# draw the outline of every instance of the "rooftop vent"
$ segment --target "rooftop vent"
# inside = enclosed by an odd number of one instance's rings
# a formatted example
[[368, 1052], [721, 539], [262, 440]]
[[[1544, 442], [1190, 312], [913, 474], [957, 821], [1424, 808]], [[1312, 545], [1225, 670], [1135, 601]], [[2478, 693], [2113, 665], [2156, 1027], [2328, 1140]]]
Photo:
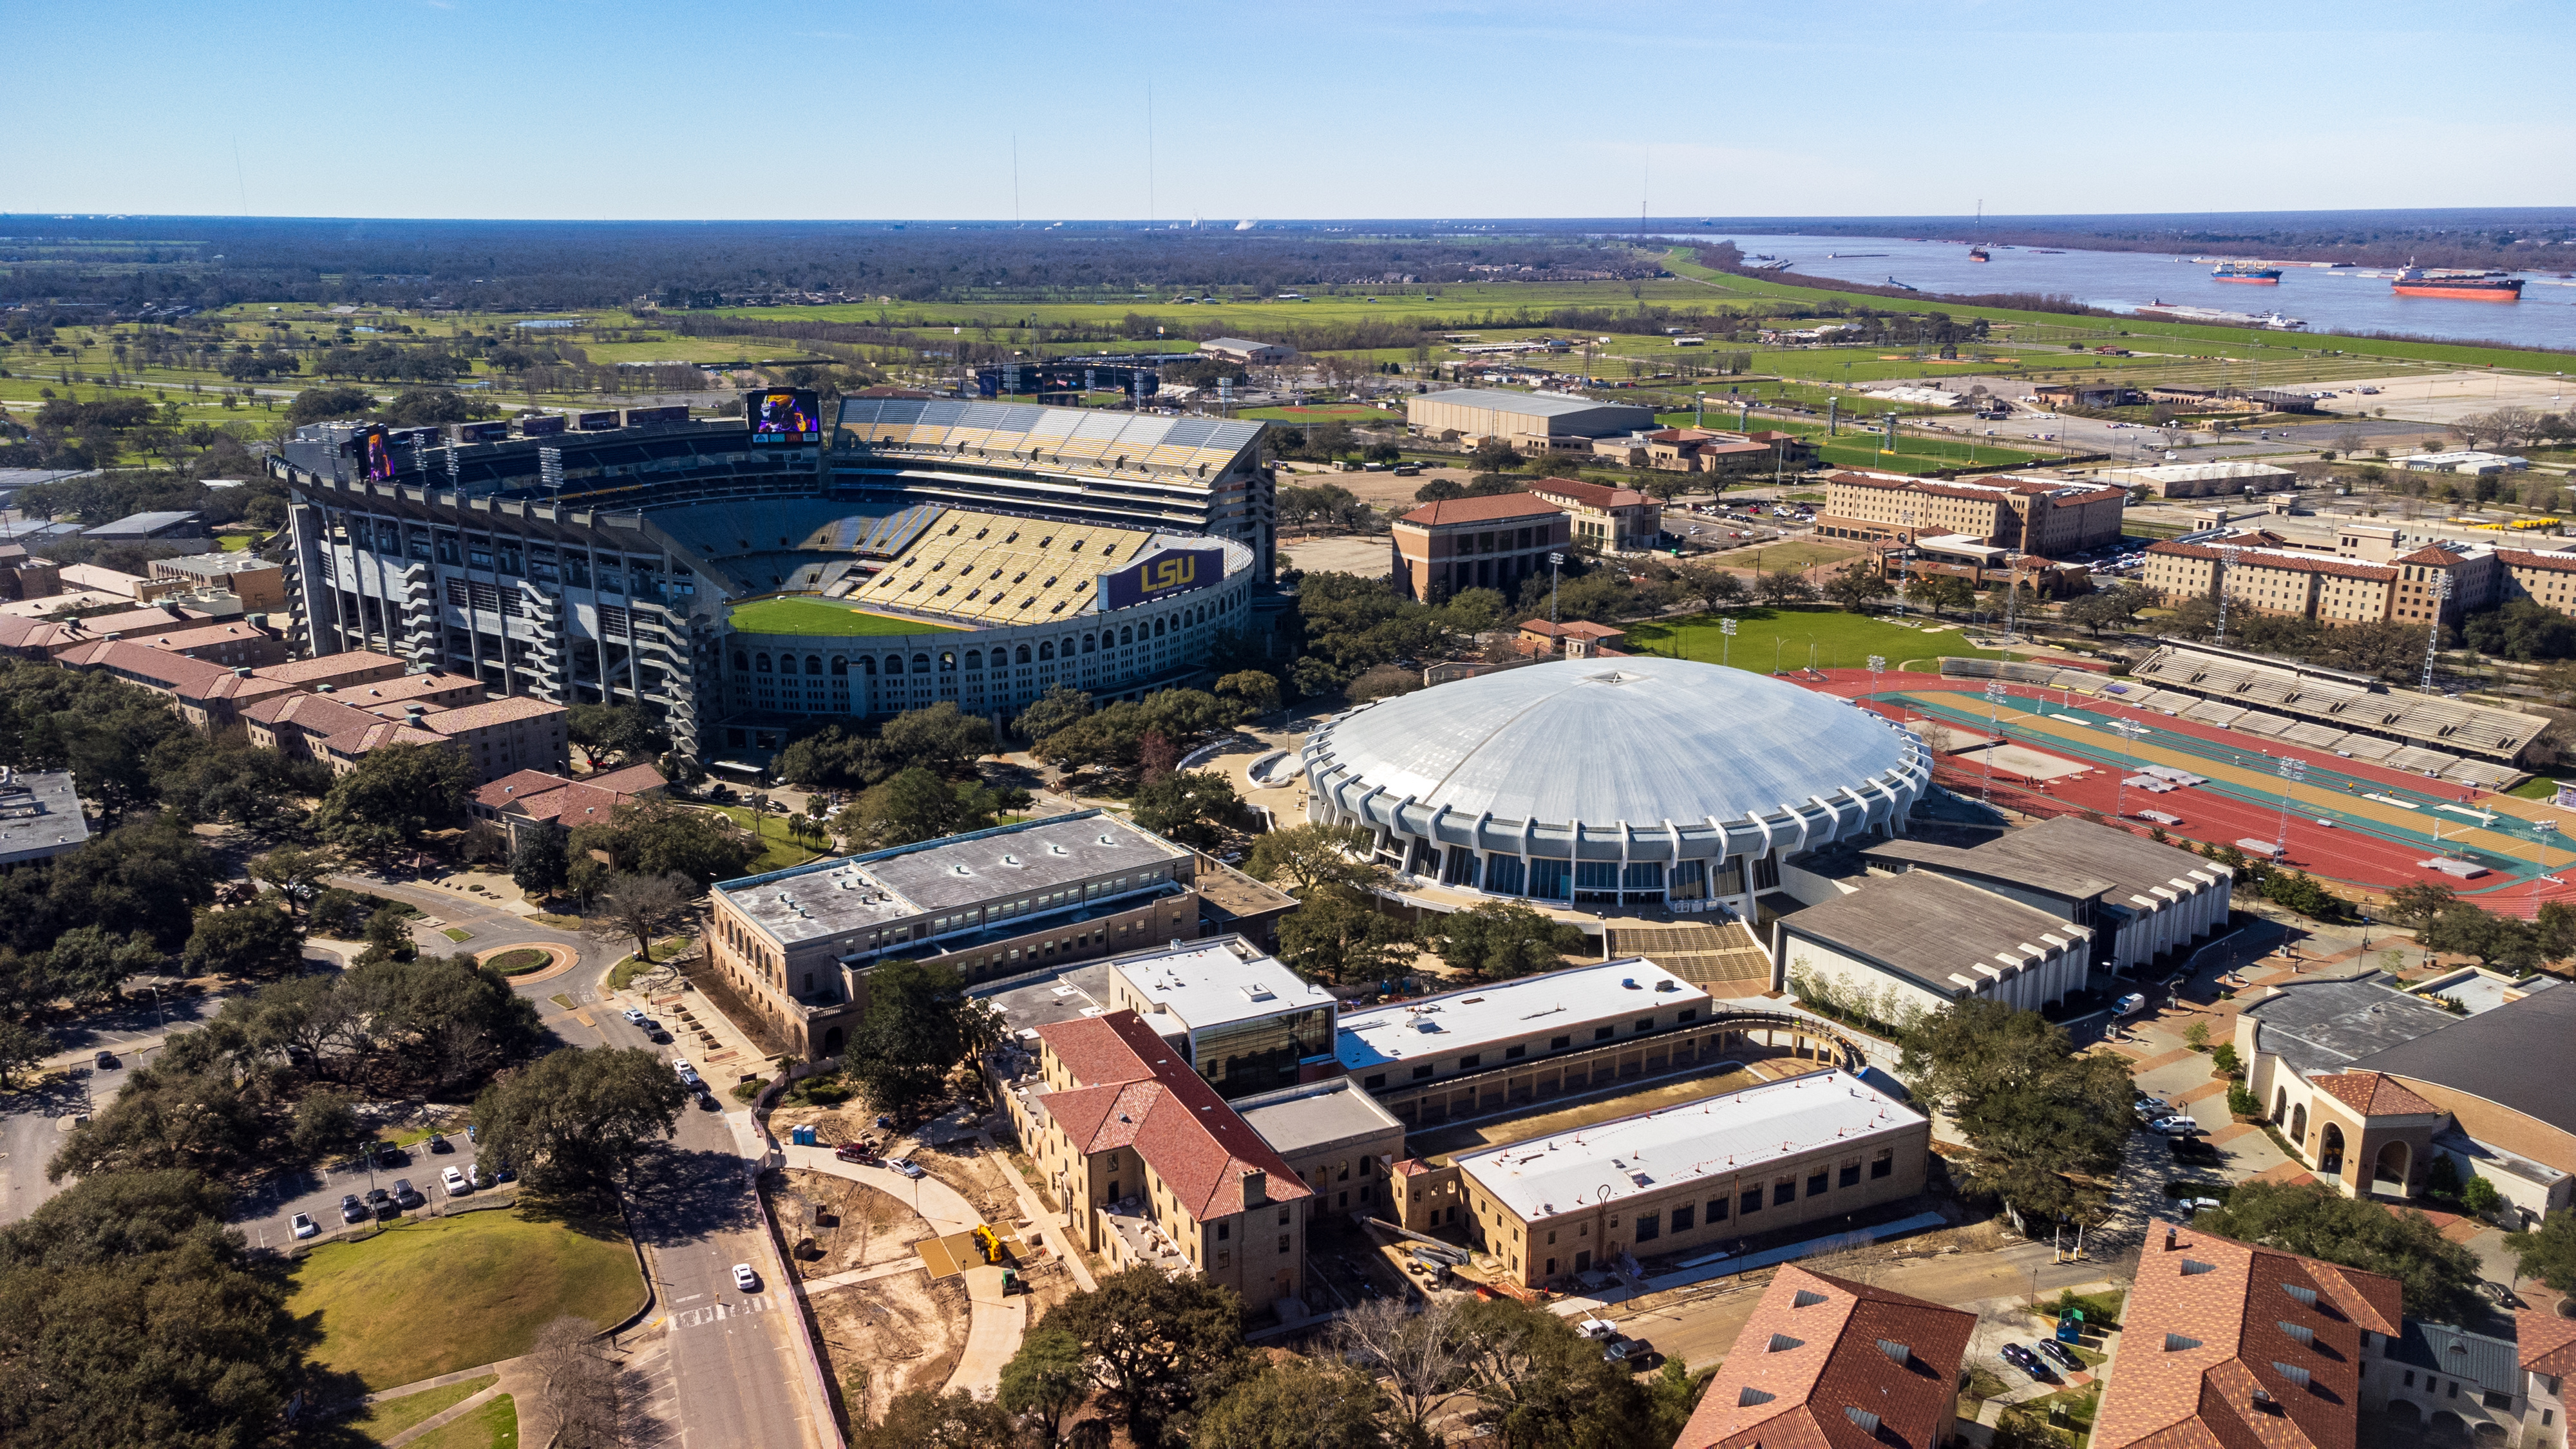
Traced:
[[2165, 1336], [2164, 1347], [2166, 1352], [2180, 1352], [2203, 1347], [2202, 1341], [2178, 1334], [2169, 1333]]
[[1843, 1411], [1848, 1419], [1868, 1433], [1875, 1435], [1880, 1427], [1880, 1417], [1873, 1412], [1854, 1406], [1846, 1406]]
[[1911, 1353], [1908, 1345], [1885, 1339], [1878, 1339], [1877, 1344], [1878, 1349], [1893, 1362], [1901, 1366], [1910, 1365]]
[[1740, 1390], [1737, 1407], [1750, 1407], [1774, 1401], [1775, 1395], [1747, 1385]]
[[2194, 1276], [2216, 1271], [2216, 1266], [2195, 1260], [2186, 1259], [2181, 1266], [2181, 1276]]
[[2305, 1305], [2312, 1307], [2317, 1306], [2318, 1294], [2315, 1288], [2284, 1283], [2282, 1287], [2289, 1296]]
[[1253, 1001], [1267, 1001], [1275, 999], [1275, 994], [1265, 983], [1255, 982], [1245, 985], [1242, 989], [1247, 998]]
[[1766, 1352], [1780, 1352], [1804, 1346], [1804, 1341], [1785, 1334], [1775, 1333], [1769, 1340], [1766, 1347]]
[[1793, 1308], [1801, 1308], [1829, 1302], [1827, 1295], [1808, 1289], [1800, 1289], [1793, 1295]]

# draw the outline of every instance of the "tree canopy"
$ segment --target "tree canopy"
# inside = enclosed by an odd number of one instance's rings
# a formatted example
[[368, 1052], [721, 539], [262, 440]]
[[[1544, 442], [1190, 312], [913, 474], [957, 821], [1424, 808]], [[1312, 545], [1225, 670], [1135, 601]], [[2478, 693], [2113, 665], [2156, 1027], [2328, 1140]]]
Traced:
[[2122, 1058], [2106, 1054], [2075, 1054], [2066, 1031], [2038, 1014], [1989, 999], [1970, 997], [1919, 1018], [1902, 1034], [1900, 1071], [1925, 1103], [1955, 1119], [1975, 1152], [1966, 1163], [1971, 1184], [1999, 1196], [2027, 1215], [2089, 1217], [2098, 1213], [2127, 1141], [2134, 1088]]
[[1564, 955], [1585, 949], [1586, 937], [1578, 927], [1559, 921], [1521, 902], [1488, 900], [1468, 910], [1448, 914], [1425, 923], [1426, 932], [1445, 965], [1483, 980], [1499, 980], [1561, 968]]
[[882, 963], [868, 974], [868, 1005], [847, 1057], [875, 1102], [903, 1107], [938, 1095], [945, 1075], [963, 1061], [968, 1051], [967, 1002], [960, 977], [945, 964], [899, 960]]
[[484, 1091], [473, 1104], [479, 1155], [517, 1168], [530, 1192], [556, 1198], [601, 1198], [626, 1181], [647, 1142], [671, 1135], [689, 1095], [669, 1066], [645, 1049], [559, 1049]]
[[2194, 1223], [2210, 1232], [2392, 1277], [2402, 1283], [2406, 1315], [2455, 1324], [2478, 1307], [2479, 1259], [2468, 1247], [2445, 1240], [2434, 1223], [2421, 1212], [2348, 1197], [2317, 1182], [2296, 1184], [2250, 1181], [2237, 1184], [2221, 1208], [2201, 1210]]
[[392, 743], [366, 752], [355, 768], [334, 782], [315, 815], [314, 826], [325, 840], [364, 856], [416, 846], [427, 832], [463, 823], [465, 798], [476, 782], [473, 767], [455, 749], [443, 744]]

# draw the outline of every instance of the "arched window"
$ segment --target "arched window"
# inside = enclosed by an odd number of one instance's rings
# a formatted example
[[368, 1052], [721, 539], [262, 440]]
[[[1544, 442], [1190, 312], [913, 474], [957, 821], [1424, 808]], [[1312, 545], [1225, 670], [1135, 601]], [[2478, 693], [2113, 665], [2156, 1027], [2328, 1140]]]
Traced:
[[918, 653], [912, 657], [912, 671], [917, 674], [930, 672], [931, 664], [930, 656], [926, 653]]
[[1167, 621], [1162, 618], [1157, 618], [1154, 623], [1154, 635], [1161, 638], [1167, 631]]
[[1082, 638], [1081, 648], [1083, 653], [1087, 654], [1096, 651], [1097, 645], [1096, 635], [1086, 634]]
[[772, 672], [773, 668], [771, 658], [765, 652], [755, 655], [755, 666], [757, 671], [765, 673]]
[[1052, 661], [1056, 655], [1053, 641], [1042, 641], [1038, 650], [1038, 658], [1043, 661]]
[[1017, 663], [1024, 664], [1032, 662], [1032, 654], [1029, 645], [1023, 644], [1016, 647], [1015, 659]]
[[792, 655], [782, 654], [778, 661], [778, 672], [784, 675], [794, 676], [798, 671], [796, 657]]
[[1132, 626], [1121, 627], [1119, 641], [1121, 645], [1132, 645], [1134, 641], [1134, 631]]
[[750, 666], [747, 654], [738, 650], [733, 653], [733, 669], [737, 672], [748, 672]]
[[878, 667], [874, 656], [862, 656], [861, 661], [864, 672], [867, 676], [875, 676], [878, 672]]
[[846, 677], [849, 673], [847, 657], [835, 655], [831, 661], [830, 673], [834, 677]]
[[971, 650], [967, 653], [965, 667], [969, 670], [980, 670], [984, 664], [981, 650]]
[[884, 671], [888, 676], [900, 675], [904, 672], [902, 656], [898, 655], [891, 655], [886, 658]]
[[824, 673], [823, 662], [819, 655], [809, 655], [806, 660], [805, 671], [809, 676], [820, 676]]
[[957, 668], [957, 654], [953, 651], [943, 651], [940, 657], [939, 667], [942, 672], [954, 672]]

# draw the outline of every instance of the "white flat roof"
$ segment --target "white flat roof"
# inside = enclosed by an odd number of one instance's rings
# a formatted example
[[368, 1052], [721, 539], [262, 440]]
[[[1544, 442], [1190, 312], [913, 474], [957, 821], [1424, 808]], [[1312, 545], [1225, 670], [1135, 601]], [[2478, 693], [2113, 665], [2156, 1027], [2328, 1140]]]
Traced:
[[1631, 1018], [1651, 1012], [1663, 1028], [1677, 1009], [1705, 1009], [1711, 999], [1705, 991], [1642, 958], [1627, 958], [1454, 991], [1342, 1015], [1336, 1037], [1336, 1055], [1348, 1071], [1411, 1059], [1418, 1061], [1475, 1050], [1483, 1043], [1521, 1040], [1567, 1026]]
[[1882, 1133], [1910, 1128], [1925, 1119], [1900, 1101], [1837, 1068], [1703, 1100], [1460, 1156], [1456, 1165], [1525, 1221], [1531, 1222], [1704, 1179], [1713, 1185], [1742, 1172], [1840, 1143], [1861, 1144]]
[[[1254, 949], [1238, 935], [1112, 959], [1111, 966], [1138, 994], [1167, 1008], [1172, 1018], [1191, 1030], [1277, 1015], [1297, 1008], [1332, 1006], [1335, 999], [1322, 988], [1302, 980], [1285, 964]], [[1163, 1024], [1148, 1012], [1143, 1018], [1160, 1032]]]

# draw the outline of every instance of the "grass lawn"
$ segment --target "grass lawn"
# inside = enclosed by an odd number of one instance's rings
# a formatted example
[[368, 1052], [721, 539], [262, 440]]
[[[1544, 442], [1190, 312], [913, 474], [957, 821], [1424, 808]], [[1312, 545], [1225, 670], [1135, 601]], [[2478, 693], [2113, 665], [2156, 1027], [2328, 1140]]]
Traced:
[[369, 1405], [365, 1413], [348, 1421], [348, 1427], [379, 1443], [427, 1419], [496, 1383], [499, 1375], [495, 1374]]
[[2537, 776], [2505, 792], [2516, 798], [2546, 800], [2554, 797], [2559, 783], [2556, 779], [2545, 776]]
[[1835, 563], [1857, 555], [1860, 550], [1811, 541], [1792, 541], [1737, 549], [1709, 556], [1705, 561], [1722, 567], [1756, 569], [1765, 572], [1786, 568], [1805, 569], [1821, 564]]
[[844, 606], [803, 598], [777, 598], [736, 606], [730, 610], [730, 625], [739, 632], [826, 636], [884, 636], [962, 631], [913, 619], [879, 615]]
[[747, 874], [761, 874], [802, 864], [820, 857], [824, 852], [813, 849], [789, 833], [785, 816], [765, 811], [755, 816], [749, 807], [735, 806], [708, 806], [732, 819], [734, 823], [756, 833], [763, 846], [762, 854], [747, 867]]
[[519, 948], [502, 953], [489, 959], [485, 964], [507, 976], [525, 974], [539, 969], [549, 964], [553, 958], [550, 952], [537, 948]]
[[471, 931], [456, 927], [449, 927], [441, 929], [441, 934], [452, 942], [461, 943], [470, 939], [474, 935]]
[[653, 944], [651, 960], [640, 960], [631, 953], [613, 966], [608, 978], [609, 990], [624, 990], [635, 977], [651, 965], [680, 955], [690, 946], [692, 938], [682, 935], [668, 938]]
[[1719, 628], [1719, 615], [1712, 614], [1629, 624], [1627, 646], [1629, 651], [1733, 664], [1732, 653], [1746, 656], [1738, 667], [1764, 672], [1805, 667], [1811, 643], [1819, 668], [1862, 668], [1871, 654], [1883, 656], [1891, 669], [1919, 659], [1927, 670], [1938, 668], [1931, 661], [1942, 655], [2001, 659], [2015, 657], [2001, 652], [1969, 648], [1958, 629], [1931, 633], [1840, 610], [1751, 607], [1729, 612], [1739, 628], [1730, 650]]
[[1400, 420], [1403, 414], [1355, 403], [1324, 404], [1274, 407], [1245, 410], [1236, 415], [1242, 419], [1276, 421], [1295, 423], [1318, 423], [1338, 420], [1348, 423], [1367, 423]]
[[364, 1241], [325, 1244], [296, 1265], [289, 1312], [315, 1323], [322, 1337], [312, 1356], [321, 1367], [354, 1375], [372, 1392], [521, 1355], [544, 1324], [569, 1313], [603, 1327], [631, 1313], [642, 1300], [643, 1286], [633, 1250], [613, 1223], [565, 1223], [514, 1209], [473, 1212], [449, 1218], [411, 1219]]
[[513, 1397], [503, 1394], [471, 1413], [409, 1443], [422, 1449], [517, 1449], [519, 1442], [518, 1422]]

